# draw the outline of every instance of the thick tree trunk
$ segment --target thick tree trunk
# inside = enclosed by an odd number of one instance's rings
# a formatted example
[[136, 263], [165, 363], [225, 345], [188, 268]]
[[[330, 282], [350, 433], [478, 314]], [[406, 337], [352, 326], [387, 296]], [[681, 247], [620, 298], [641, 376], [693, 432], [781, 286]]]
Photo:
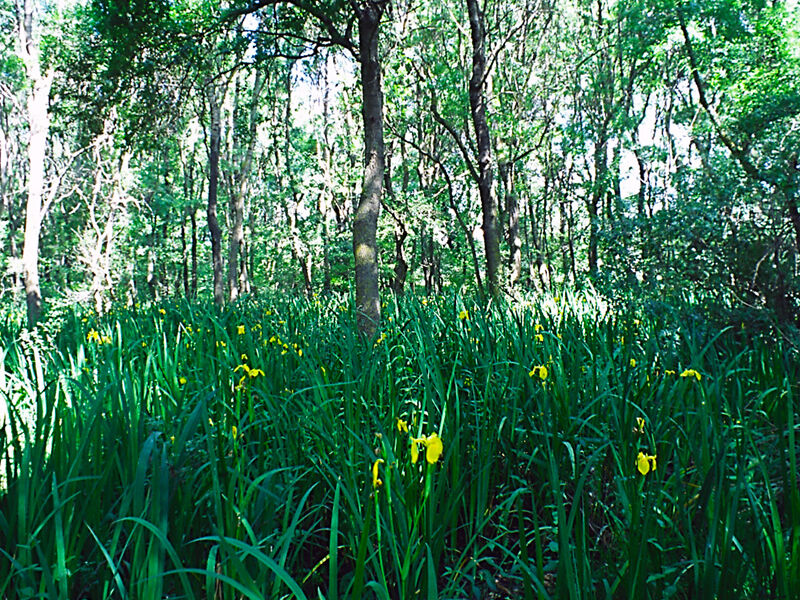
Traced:
[[218, 307], [224, 303], [224, 282], [221, 249], [221, 233], [217, 216], [217, 196], [219, 177], [219, 169], [221, 130], [221, 103], [211, 81], [206, 86], [206, 93], [209, 105], [210, 115], [209, 160], [209, 180], [207, 218], [211, 238], [212, 254], [213, 284], [214, 301]]
[[365, 4], [358, 12], [359, 46], [363, 100], [362, 107], [364, 131], [365, 161], [361, 196], [353, 221], [353, 248], [355, 263], [356, 306], [358, 330], [367, 337], [373, 337], [380, 323], [380, 310], [377, 235], [377, 225], [383, 188], [384, 167], [383, 106], [380, 65], [378, 50], [378, 38], [381, 18], [386, 6], [387, 1], [378, 1]]
[[23, 274], [26, 296], [29, 328], [35, 326], [41, 315], [42, 309], [42, 298], [40, 289], [38, 265], [40, 236], [43, 216], [42, 211], [42, 201], [45, 173], [45, 156], [49, 125], [48, 103], [52, 77], [52, 73], [34, 82], [28, 99], [28, 114], [30, 129], [28, 152], [29, 169], [23, 253], [22, 258]]
[[486, 74], [485, 29], [484, 16], [480, 9], [478, 0], [466, 0], [469, 16], [473, 52], [472, 57], [472, 74], [469, 84], [469, 98], [478, 154], [478, 182], [483, 218], [483, 228], [487, 270], [486, 275], [490, 294], [496, 296], [501, 292], [500, 273], [501, 264], [498, 225], [498, 211], [497, 202], [492, 191], [491, 141], [486, 116], [484, 88]]
[[34, 18], [35, 4], [34, 0], [24, 0], [23, 4], [17, 3], [17, 13], [20, 57], [25, 65], [27, 75], [31, 82], [27, 103], [29, 127], [28, 158], [28, 193], [26, 207], [24, 241], [22, 257], [23, 278], [25, 287], [29, 328], [35, 326], [41, 315], [42, 309], [42, 298], [40, 289], [38, 263], [41, 227], [44, 216], [42, 202], [45, 177], [45, 157], [49, 126], [49, 96], [54, 74], [52, 70], [43, 75], [40, 66], [38, 41], [34, 34]]

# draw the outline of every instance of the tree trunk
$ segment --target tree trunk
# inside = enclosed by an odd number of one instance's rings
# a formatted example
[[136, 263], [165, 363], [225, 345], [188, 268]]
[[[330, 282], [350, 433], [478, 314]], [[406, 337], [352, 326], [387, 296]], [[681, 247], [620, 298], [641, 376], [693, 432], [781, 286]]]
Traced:
[[472, 74], [469, 84], [469, 99], [473, 124], [475, 131], [478, 154], [478, 182], [483, 218], [483, 228], [487, 270], [486, 274], [490, 295], [497, 296], [500, 292], [500, 270], [501, 264], [498, 228], [498, 211], [497, 202], [492, 192], [491, 141], [486, 116], [484, 89], [486, 73], [485, 34], [485, 21], [477, 0], [467, 0], [473, 50], [472, 59]]
[[378, 37], [381, 18], [388, 2], [383, 0], [368, 3], [362, 6], [358, 12], [359, 48], [363, 99], [362, 110], [364, 133], [365, 161], [361, 197], [353, 220], [353, 248], [355, 264], [355, 276], [357, 323], [359, 332], [368, 337], [373, 337], [380, 323], [380, 310], [377, 235], [377, 226], [382, 194], [384, 171], [383, 106], [380, 65], [378, 50]]
[[220, 143], [221, 139], [221, 108], [219, 99], [212, 83], [208, 82], [206, 86], [206, 94], [209, 105], [210, 115], [209, 162], [209, 180], [207, 218], [211, 238], [212, 254], [213, 284], [213, 292], [215, 304], [220, 307], [224, 301], [224, 287], [223, 268], [221, 252], [221, 233], [217, 216], [217, 196], [219, 176]]
[[320, 213], [320, 235], [322, 243], [323, 292], [327, 294], [331, 292], [331, 276], [329, 247], [331, 236], [329, 214], [330, 214], [333, 194], [332, 177], [331, 126], [329, 120], [330, 89], [328, 75], [328, 59], [326, 55], [323, 65], [323, 122], [322, 139], [319, 145], [319, 159], [321, 170], [323, 174], [323, 187], [320, 193], [318, 204], [318, 209]]
[[20, 57], [25, 65], [27, 75], [31, 82], [27, 103], [29, 127], [28, 160], [28, 193], [26, 207], [24, 241], [22, 257], [23, 277], [26, 295], [28, 322], [29, 327], [34, 327], [40, 318], [42, 310], [42, 298], [40, 289], [38, 265], [40, 236], [43, 217], [42, 201], [45, 176], [45, 157], [49, 126], [49, 96], [54, 74], [52, 70], [42, 75], [39, 57], [39, 45], [33, 30], [35, 4], [34, 0], [24, 0], [23, 4], [17, 3], [17, 13]]
[[[408, 236], [408, 230], [405, 222], [402, 216], [395, 209], [388, 206], [384, 206], [387, 210], [395, 222], [394, 234], [395, 252], [395, 259], [394, 276], [391, 284], [391, 288], [396, 295], [403, 295], [408, 269], [408, 263], [405, 256], [404, 244]], [[391, 162], [390, 155], [387, 155], [385, 162], [384, 185], [386, 192], [386, 196], [391, 199], [392, 203], [396, 205], [396, 197], [392, 186], [391, 173]]]
[[196, 215], [197, 211], [196, 207], [192, 207], [190, 216], [191, 220], [191, 297], [195, 298], [197, 294], [198, 274], [197, 269], [198, 265], [197, 246], [197, 220]]
[[504, 163], [500, 165], [499, 170], [505, 191], [506, 209], [508, 216], [509, 271], [509, 289], [513, 290], [520, 281], [522, 269], [522, 245], [519, 230], [519, 203], [514, 190], [514, 164]]
[[230, 198], [230, 210], [232, 218], [229, 251], [228, 279], [230, 294], [230, 300], [234, 301], [248, 287], [248, 274], [244, 257], [244, 201], [247, 191], [247, 183], [254, 153], [256, 138], [256, 131], [258, 124], [258, 102], [264, 83], [264, 76], [261, 70], [256, 71], [249, 111], [249, 116], [247, 146], [231, 189]]

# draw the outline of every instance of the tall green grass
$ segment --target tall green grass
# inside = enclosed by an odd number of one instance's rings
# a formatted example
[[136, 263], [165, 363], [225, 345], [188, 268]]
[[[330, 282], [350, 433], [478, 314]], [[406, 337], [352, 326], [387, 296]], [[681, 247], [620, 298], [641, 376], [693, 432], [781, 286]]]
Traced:
[[[800, 598], [800, 489], [797, 481], [798, 357], [791, 345], [737, 328], [716, 331], [696, 319], [675, 327], [654, 316], [630, 314], [592, 295], [567, 293], [526, 304], [481, 307], [458, 296], [388, 301], [381, 336], [365, 343], [353, 331], [354, 316], [342, 298], [243, 302], [221, 313], [202, 305], [172, 304], [104, 316], [72, 314], [48, 343], [4, 328], [0, 368], [0, 598], [403, 598], [633, 598]], [[442, 438], [445, 451], [435, 463], [411, 460], [411, 440], [434, 433]], [[643, 476], [637, 469], [638, 452], [656, 456], [656, 468]]]

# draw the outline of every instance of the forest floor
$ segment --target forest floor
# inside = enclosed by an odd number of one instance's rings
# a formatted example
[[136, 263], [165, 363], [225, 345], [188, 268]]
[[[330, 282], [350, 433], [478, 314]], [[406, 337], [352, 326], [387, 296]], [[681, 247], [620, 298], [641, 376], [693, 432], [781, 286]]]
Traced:
[[594, 294], [565, 292], [521, 303], [484, 306], [458, 295], [386, 301], [379, 337], [364, 342], [353, 329], [354, 315], [347, 297], [245, 301], [221, 311], [199, 303], [164, 303], [98, 315], [76, 309], [53, 319], [34, 335], [21, 334], [19, 321], [8, 317], [0, 330], [0, 402], [5, 410], [0, 438], [0, 598], [506, 598], [788, 598], [800, 595], [800, 496], [797, 443], [799, 362], [797, 348], [773, 332], [748, 330], [748, 322], [718, 327], [689, 307], [619, 306]]

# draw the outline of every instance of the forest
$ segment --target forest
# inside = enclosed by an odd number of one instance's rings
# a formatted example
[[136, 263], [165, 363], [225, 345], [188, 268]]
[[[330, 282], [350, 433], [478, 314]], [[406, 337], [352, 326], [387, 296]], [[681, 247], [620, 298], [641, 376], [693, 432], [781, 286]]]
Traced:
[[310, 599], [800, 599], [800, 329], [800, 2], [792, 0], [0, 0], [0, 599]]

